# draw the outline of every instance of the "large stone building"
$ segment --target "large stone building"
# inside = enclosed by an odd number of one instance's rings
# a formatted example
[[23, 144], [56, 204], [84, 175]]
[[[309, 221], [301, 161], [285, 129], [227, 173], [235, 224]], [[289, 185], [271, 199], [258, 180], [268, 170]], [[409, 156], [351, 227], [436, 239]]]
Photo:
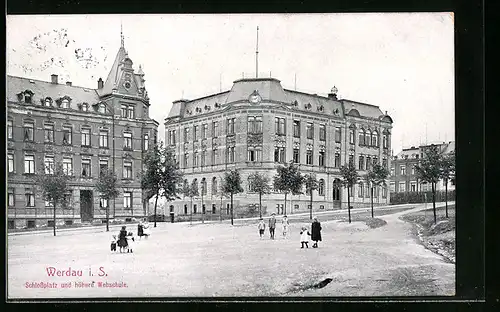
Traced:
[[[417, 147], [412, 146], [412, 147], [404, 149], [394, 157], [392, 159], [389, 182], [391, 193], [420, 192], [432, 191], [430, 185], [419, 180], [417, 173], [416, 175], [415, 167], [424, 156], [426, 148], [430, 147], [432, 145], [422, 145]], [[455, 151], [455, 142], [453, 141], [446, 143], [433, 144], [444, 154], [448, 154]], [[444, 180], [440, 180], [436, 185], [436, 190], [439, 191], [445, 190]], [[455, 184], [452, 179], [448, 183], [448, 190], [455, 190]]]
[[[248, 178], [251, 173], [258, 172], [265, 174], [272, 180], [278, 165], [292, 161], [298, 164], [303, 173], [315, 173], [319, 183], [319, 189], [314, 192], [313, 211], [347, 208], [347, 192], [335, 186], [334, 181], [340, 178], [339, 168], [349, 161], [360, 167], [361, 176], [375, 162], [379, 162], [390, 168], [390, 156], [392, 119], [376, 106], [348, 100], [338, 100], [335, 87], [327, 97], [283, 89], [279, 80], [271, 78], [257, 78], [235, 80], [231, 90], [193, 100], [181, 100], [175, 101], [165, 121], [167, 145], [174, 149], [188, 184], [195, 179], [203, 196], [195, 197], [193, 213], [222, 214], [229, 212], [229, 199], [221, 196], [220, 185], [224, 172], [231, 169], [239, 169], [243, 183], [244, 192], [233, 197], [237, 214], [258, 208], [259, 196], [251, 189]], [[263, 197], [264, 213], [291, 213], [308, 211], [309, 198], [306, 194], [293, 196], [284, 211], [284, 194], [273, 192]], [[191, 214], [191, 200], [184, 198], [168, 204], [170, 211], [179, 217]], [[352, 195], [351, 202], [354, 207], [369, 204], [369, 193], [366, 185], [358, 185]], [[390, 199], [386, 188], [376, 191], [375, 203], [387, 204]]]
[[[123, 41], [106, 81], [99, 79], [96, 89], [73, 86], [71, 82], [59, 83], [57, 75], [52, 75], [50, 82], [36, 80], [23, 77], [7, 76], [7, 109], [8, 221], [8, 228], [33, 227], [52, 224], [53, 210], [52, 203], [45, 201], [33, 180], [33, 176], [40, 170], [43, 162], [50, 167], [57, 163], [62, 163], [64, 170], [73, 177], [70, 183], [72, 192], [68, 194], [69, 205], [56, 209], [56, 222], [69, 224], [94, 221], [105, 222], [106, 207], [110, 207], [110, 219], [122, 219], [145, 215], [146, 204], [144, 200], [137, 175], [142, 170], [144, 152], [156, 142], [158, 122], [149, 117], [150, 103], [144, 83], [144, 74], [140, 66], [136, 72], [133, 68], [133, 64], [124, 47]], [[120, 196], [109, 203], [101, 199], [93, 188], [101, 170], [107, 167], [115, 169], [120, 185]]]

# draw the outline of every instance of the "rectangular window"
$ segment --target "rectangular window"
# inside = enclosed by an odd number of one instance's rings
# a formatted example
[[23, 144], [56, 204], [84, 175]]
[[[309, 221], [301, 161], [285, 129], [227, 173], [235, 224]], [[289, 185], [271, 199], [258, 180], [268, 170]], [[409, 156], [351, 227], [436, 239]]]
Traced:
[[405, 165], [401, 165], [400, 170], [401, 175], [406, 175], [406, 167]]
[[190, 154], [186, 153], [184, 155], [184, 168], [187, 168], [189, 163], [189, 155]]
[[46, 124], [44, 127], [44, 141], [47, 143], [53, 143], [54, 141], [54, 125], [52, 124]]
[[25, 122], [24, 125], [24, 141], [30, 141], [30, 142], [34, 141], [34, 123], [30, 122]]
[[217, 121], [213, 121], [212, 124], [212, 137], [218, 137], [219, 134], [218, 123]]
[[405, 192], [406, 190], [406, 183], [404, 182], [400, 182], [399, 185], [399, 192]]
[[72, 144], [72, 127], [70, 126], [63, 126], [63, 138], [62, 142], [64, 145], [68, 145]]
[[99, 147], [104, 148], [108, 148], [108, 134], [109, 136], [108, 130], [104, 130], [104, 129], [99, 131]]
[[198, 152], [194, 152], [193, 155], [193, 167], [198, 167]]
[[15, 168], [14, 155], [12, 154], [8, 154], [8, 173], [13, 173]]
[[373, 166], [376, 166], [374, 165], [378, 164], [378, 158], [377, 157], [373, 157], [372, 164], [373, 162]]
[[300, 163], [300, 153], [299, 149], [294, 149], [293, 152], [293, 162], [296, 163]]
[[298, 120], [294, 120], [293, 123], [293, 136], [297, 138], [300, 138], [300, 121]]
[[99, 162], [99, 167], [100, 173], [104, 172], [108, 170], [108, 160], [106, 159], [100, 159]]
[[391, 192], [395, 192], [395, 182], [390, 182], [390, 190]]
[[358, 137], [359, 145], [362, 146], [360, 145], [365, 145], [365, 134], [363, 130], [361, 130], [360, 132], [359, 130]]
[[124, 192], [124, 208], [130, 209], [131, 207], [132, 209], [132, 192]]
[[382, 197], [385, 198], [387, 197], [387, 188], [386, 187], [382, 187]]
[[100, 208], [108, 208], [109, 202], [108, 204], [108, 199], [102, 198], [100, 198]]
[[82, 159], [82, 177], [91, 177], [91, 159]]
[[206, 165], [206, 151], [202, 151], [201, 156], [201, 165], [202, 167]]
[[52, 207], [54, 206], [54, 202], [51, 200], [45, 200], [45, 207]]
[[312, 165], [313, 163], [313, 152], [312, 150], [308, 150], [306, 153], [306, 164], [308, 165]]
[[15, 206], [15, 200], [14, 191], [13, 189], [9, 189], [8, 192], [8, 206], [11, 207]]
[[127, 116], [127, 106], [125, 105], [121, 105], [121, 117], [126, 118]]
[[349, 166], [355, 167], [354, 166], [354, 155], [349, 155]]
[[383, 148], [388, 148], [388, 138], [386, 134], [384, 134], [383, 137]]
[[228, 162], [230, 163], [234, 163], [235, 161], [235, 147], [229, 147], [228, 150]]
[[13, 122], [12, 120], [8, 120], [7, 125], [7, 133], [8, 139], [13, 139]]
[[261, 161], [261, 150], [259, 149], [253, 149], [253, 148], [248, 150], [248, 161], [252, 162]]
[[212, 165], [216, 165], [217, 163], [217, 149], [213, 149], [212, 151], [211, 158], [211, 163]]
[[45, 173], [46, 174], [54, 174], [54, 156], [45, 156], [44, 159], [44, 163], [45, 169], [44, 167]]
[[416, 192], [416, 182], [411, 182], [410, 188], [411, 192]]
[[24, 172], [28, 174], [34, 174], [35, 172], [35, 166], [34, 155], [25, 155], [24, 162]]
[[390, 172], [390, 176], [394, 176], [395, 175], [395, 171], [394, 167], [391, 167]]
[[370, 157], [366, 157], [366, 169], [367, 171], [370, 170], [371, 166], [371, 159]]
[[324, 125], [320, 125], [319, 128], [319, 137], [320, 141], [326, 141], [326, 126]]
[[364, 170], [364, 156], [359, 156], [359, 170]]
[[193, 140], [196, 141], [199, 139], [199, 126], [197, 125], [195, 125], [193, 129]]
[[319, 154], [319, 166], [321, 167], [325, 167], [325, 153], [324, 151], [320, 151]]
[[126, 116], [130, 119], [136, 118], [135, 117], [135, 107], [133, 106], [128, 106], [128, 116]]
[[184, 131], [184, 141], [185, 143], [189, 142], [189, 138], [190, 140], [189, 135], [190, 130], [189, 128], [185, 128]]
[[128, 161], [124, 161], [123, 166], [124, 171], [123, 172], [123, 178], [126, 179], [132, 179], [132, 162]]
[[35, 205], [35, 196], [33, 192], [31, 191], [27, 191], [25, 195], [25, 200], [27, 208], [28, 207], [34, 207]]
[[248, 132], [251, 133], [262, 133], [262, 117], [258, 116], [256, 117], [248, 117]]
[[149, 134], [144, 134], [143, 141], [143, 150], [145, 151], [149, 150]]
[[63, 160], [63, 171], [65, 175], [71, 175], [73, 174], [72, 167], [72, 158], [68, 157], [64, 157]]
[[235, 118], [231, 118], [227, 119], [227, 132], [225, 133], [230, 134], [234, 134], [235, 132]]
[[285, 118], [281, 118], [277, 117], [275, 119], [275, 133], [278, 135], [285, 135]]
[[83, 146], [90, 147], [91, 145], [91, 133], [90, 129], [86, 128], [81, 129], [82, 141], [81, 145]]
[[340, 153], [335, 153], [335, 159], [334, 166], [335, 168], [339, 168], [340, 166]]
[[363, 197], [364, 195], [364, 189], [363, 184], [359, 184], [358, 187], [358, 197]]
[[335, 130], [335, 142], [340, 143], [341, 141], [341, 127], [336, 127]]
[[307, 123], [306, 126], [307, 139], [313, 139], [314, 137], [314, 128], [312, 123]]
[[176, 130], [172, 130], [171, 133], [171, 144], [174, 145], [176, 144]]
[[349, 134], [349, 143], [351, 144], [355, 144], [355, 134], [354, 129], [350, 129]]
[[281, 147], [275, 147], [274, 157], [274, 161], [280, 163], [284, 163], [286, 162], [285, 155], [285, 148]]
[[383, 158], [382, 162], [382, 166], [387, 169], [388, 164], [387, 163], [387, 159]]
[[172, 143], [172, 132], [173, 131], [169, 130], [167, 132], [167, 141], [168, 145], [171, 145]]
[[206, 139], [208, 134], [208, 124], [203, 124], [202, 127], [202, 135], [201, 133], [202, 139]]
[[415, 175], [416, 170], [415, 166], [416, 165], [412, 166], [411, 170], [411, 174], [414, 175]]
[[124, 134], [124, 149], [132, 150], [132, 133], [126, 132]]

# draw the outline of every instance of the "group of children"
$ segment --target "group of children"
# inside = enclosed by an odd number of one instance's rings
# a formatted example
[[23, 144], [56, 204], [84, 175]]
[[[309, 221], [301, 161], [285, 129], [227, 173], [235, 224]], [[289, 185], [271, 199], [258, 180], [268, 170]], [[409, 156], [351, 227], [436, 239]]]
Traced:
[[[309, 248], [308, 244], [309, 242], [309, 236], [315, 236], [312, 238], [314, 242], [313, 248], [317, 248], [318, 241], [321, 241], [321, 227], [316, 217], [315, 216], [312, 226], [312, 230], [314, 233], [314, 235], [311, 234], [306, 226], [302, 226], [300, 233], [301, 248]], [[273, 213], [269, 220], [269, 224], [270, 238], [274, 240], [274, 235], [276, 224], [275, 214]], [[282, 219], [283, 236], [286, 240], [288, 236], [289, 222], [286, 215]], [[258, 226], [260, 238], [262, 239], [264, 234], [265, 228], [266, 226], [264, 220], [260, 218]]]

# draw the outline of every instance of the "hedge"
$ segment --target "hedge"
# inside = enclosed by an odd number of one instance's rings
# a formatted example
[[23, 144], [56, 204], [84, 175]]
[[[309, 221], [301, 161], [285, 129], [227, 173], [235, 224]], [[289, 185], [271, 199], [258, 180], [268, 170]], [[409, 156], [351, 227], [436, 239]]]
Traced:
[[[432, 194], [431, 190], [426, 192], [406, 192], [390, 193], [390, 203], [393, 204], [417, 203], [424, 203], [426, 202], [425, 198], [425, 194], [427, 194], [427, 202], [432, 204]], [[436, 191], [436, 202], [445, 202], [445, 191]], [[447, 196], [447, 201], [455, 201], [455, 190], [449, 190]]]

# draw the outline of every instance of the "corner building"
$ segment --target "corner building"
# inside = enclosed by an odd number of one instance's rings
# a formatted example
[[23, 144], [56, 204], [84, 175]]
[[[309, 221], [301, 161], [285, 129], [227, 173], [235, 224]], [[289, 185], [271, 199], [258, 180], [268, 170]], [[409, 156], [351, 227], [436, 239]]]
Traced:
[[[52, 75], [50, 82], [35, 80], [23, 77], [7, 76], [7, 162], [8, 224], [8, 228], [37, 227], [52, 224], [53, 212], [52, 203], [45, 201], [31, 178], [41, 169], [42, 162], [50, 166], [56, 163], [62, 163], [66, 174], [73, 176], [70, 184], [71, 192], [67, 194], [69, 205], [56, 208], [57, 224], [69, 224], [85, 222], [105, 222], [107, 207], [110, 212], [110, 220], [145, 216], [147, 205], [142, 193], [138, 173], [142, 171], [144, 152], [156, 142], [158, 122], [149, 117], [150, 104], [145, 85], [144, 73], [140, 65], [136, 72], [122, 42], [106, 81], [99, 79], [96, 89], [73, 86], [71, 82], [59, 83], [57, 75]], [[120, 194], [116, 200], [108, 202], [100, 198], [94, 190], [100, 171], [106, 168], [113, 168], [118, 178]]]
[[[231, 90], [197, 99], [175, 101], [165, 121], [166, 143], [175, 153], [188, 184], [195, 179], [199, 186], [200, 196], [194, 199], [192, 213], [196, 215], [201, 213], [221, 215], [229, 214], [230, 199], [221, 196], [220, 186], [223, 175], [227, 170], [238, 169], [241, 175], [244, 192], [234, 196], [235, 212], [236, 216], [258, 211], [259, 197], [251, 188], [248, 178], [251, 173], [260, 172], [270, 177], [271, 186], [277, 167], [291, 161], [299, 165], [302, 174], [315, 173], [320, 189], [313, 191], [313, 211], [347, 208], [347, 190], [335, 186], [335, 179], [341, 179], [339, 168], [349, 161], [355, 165], [362, 176], [377, 161], [389, 168], [392, 119], [376, 106], [348, 100], [337, 100], [335, 87], [327, 97], [283, 89], [279, 80], [272, 78], [257, 78], [235, 80]], [[287, 196], [286, 213], [284, 209], [284, 194], [273, 191], [262, 198], [263, 214], [290, 214], [309, 211], [309, 194]], [[191, 215], [191, 198], [184, 198], [167, 204], [172, 212], [181, 220]], [[366, 206], [370, 203], [368, 187], [360, 183], [351, 193], [351, 206], [356, 207]], [[374, 204], [389, 204], [387, 188], [376, 189]]]

